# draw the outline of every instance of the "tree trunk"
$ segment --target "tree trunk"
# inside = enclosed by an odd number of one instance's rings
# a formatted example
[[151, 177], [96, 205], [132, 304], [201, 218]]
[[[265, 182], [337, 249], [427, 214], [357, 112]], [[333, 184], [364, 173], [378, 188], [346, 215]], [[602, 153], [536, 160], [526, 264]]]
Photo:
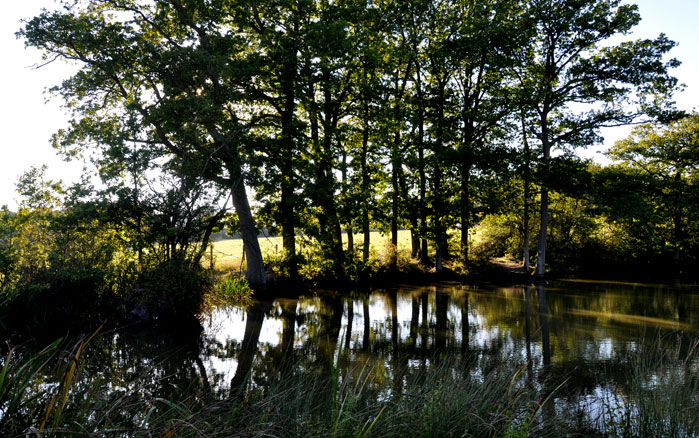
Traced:
[[529, 200], [530, 196], [531, 172], [530, 153], [529, 144], [528, 142], [524, 117], [522, 117], [522, 129], [524, 152], [524, 160], [523, 185], [524, 183], [523, 218], [523, 264], [525, 272], [529, 273], [530, 265], [530, 253], [529, 248], [530, 234], [529, 230], [530, 210]]
[[247, 264], [246, 279], [251, 287], [256, 290], [263, 289], [266, 287], [266, 280], [265, 269], [261, 252], [257, 236], [257, 232], [249, 204], [242, 176], [241, 175], [233, 185], [231, 191], [233, 204], [239, 219], [240, 229], [240, 233], [243, 240], [244, 251], [247, 253]]
[[[673, 268], [674, 279], [673, 280], [674, 284], [679, 286], [681, 283], [681, 261], [682, 257], [681, 250], [684, 238], [683, 217], [681, 203], [681, 192], [677, 192], [675, 196], [674, 215], [673, 214], [674, 237]], [[676, 190], [679, 190], [680, 185], [682, 182], [682, 171], [679, 167], [674, 174], [674, 182], [676, 186]]]
[[[316, 159], [314, 201], [319, 208], [318, 217], [321, 245], [329, 252], [334, 264], [337, 276], [341, 278], [344, 276], [344, 254], [342, 244], [341, 226], [339, 220], [334, 199], [335, 193], [335, 178], [332, 172], [332, 143], [335, 124], [333, 120], [332, 97], [329, 87], [329, 72], [324, 72], [323, 79], [325, 100], [324, 104], [323, 139], [320, 140], [318, 123], [319, 117], [314, 95], [309, 95], [310, 105], [310, 118], [313, 153]], [[316, 89], [312, 83], [310, 90]]]
[[461, 208], [461, 240], [461, 254], [464, 261], [468, 263], [469, 255], [469, 241], [468, 236], [470, 225], [470, 173], [471, 169], [470, 158], [462, 164], [461, 187], [461, 193], [462, 197]]
[[320, 156], [319, 169], [320, 173], [319, 188], [320, 200], [319, 204], [322, 216], [326, 218], [328, 225], [328, 243], [330, 247], [336, 272], [339, 278], [344, 277], [344, 254], [342, 242], [342, 232], [335, 200], [335, 190], [336, 180], [333, 173], [332, 158], [333, 154], [332, 147], [338, 119], [337, 111], [338, 103], [334, 100], [330, 83], [330, 72], [323, 67], [321, 77], [324, 98], [323, 107], [324, 116], [322, 120], [323, 124], [323, 133], [322, 150]]
[[367, 167], [369, 131], [368, 120], [369, 115], [368, 110], [368, 106], [365, 102], [364, 117], [364, 125], [362, 135], [362, 148], [360, 157], [361, 187], [363, 197], [362, 204], [362, 230], [364, 239], [363, 244], [363, 248], [362, 261], [367, 262], [369, 257], [370, 243], [369, 200], [369, 171]]
[[369, 257], [370, 241], [370, 230], [369, 226], [368, 213], [363, 220], [363, 246], [362, 261], [367, 262]]
[[[295, 149], [295, 140], [296, 134], [294, 126], [294, 117], [296, 109], [296, 84], [298, 71], [297, 58], [298, 42], [294, 39], [287, 52], [288, 61], [284, 63], [282, 79], [282, 91], [284, 98], [284, 106], [281, 116], [281, 175], [280, 224], [281, 228], [282, 240], [287, 266], [292, 280], [297, 277], [297, 265], [295, 231], [295, 198], [294, 193], [295, 185], [293, 155]], [[296, 33], [298, 25], [294, 22], [293, 32]]]
[[439, 164], [436, 164], [433, 176], [434, 197], [435, 197], [433, 212], [434, 218], [435, 240], [436, 247], [435, 256], [435, 268], [437, 272], [441, 272], [443, 269], [444, 233], [442, 223], [442, 211], [443, 211], [440, 192], [441, 190], [441, 168]]
[[411, 257], [414, 259], [418, 259], [420, 254], [420, 241], [419, 236], [417, 230], [418, 226], [417, 224], [417, 220], [415, 220], [410, 231], [411, 239]]
[[399, 210], [398, 206], [399, 198], [399, 192], [398, 175], [400, 163], [398, 155], [397, 144], [400, 139], [399, 133], [395, 133], [394, 143], [391, 149], [391, 161], [392, 165], [391, 169], [392, 203], [391, 228], [391, 243], [393, 247], [390, 263], [391, 268], [395, 268], [397, 263], [398, 237], [398, 214]]
[[401, 135], [400, 130], [401, 110], [405, 88], [409, 78], [412, 64], [412, 57], [405, 66], [405, 71], [402, 80], [396, 76], [395, 87], [395, 99], [393, 107], [393, 121], [396, 125], [391, 152], [392, 174], [392, 206], [391, 233], [392, 237], [391, 242], [394, 248], [394, 250], [391, 262], [391, 266], [395, 268], [397, 262], [398, 238], [399, 190], [399, 175], [402, 169], [400, 158], [400, 150]]
[[[348, 168], [347, 161], [347, 154], [343, 146], [342, 150], [342, 154], [341, 183], [343, 199], [346, 201], [347, 173]], [[353, 232], [352, 221], [352, 217], [347, 217], [348, 225], [346, 230], [347, 238], [347, 249], [348, 253], [352, 254], [354, 250]], [[349, 211], [349, 209], [345, 207], [345, 211]], [[342, 236], [340, 236], [340, 242], [342, 242]]]
[[419, 198], [418, 210], [420, 223], [418, 231], [421, 241], [421, 245], [419, 257], [420, 263], [427, 264], [428, 260], [428, 250], [427, 241], [425, 238], [427, 231], [426, 185], [427, 187], [427, 181], [425, 169], [424, 146], [424, 128], [425, 116], [422, 98], [420, 66], [416, 65], [416, 91], [418, 98], [418, 109], [417, 113], [418, 119], [418, 139], [417, 143], [418, 155]]
[[541, 193], [540, 218], [540, 226], [537, 256], [537, 264], [535, 274], [538, 279], [543, 279], [545, 275], [546, 252], [547, 246], [547, 231], [549, 219], [548, 216], [548, 189], [542, 184]]
[[538, 245], [537, 262], [535, 276], [539, 279], [545, 278], [545, 270], [549, 213], [548, 189], [546, 180], [550, 169], [550, 151], [551, 147], [548, 136], [549, 134], [545, 120], [543, 121], [542, 126], [543, 167], [543, 178], [541, 183], [540, 228]]
[[[443, 260], [447, 254], [448, 250], [446, 246], [446, 231], [442, 220], [444, 212], [442, 185], [442, 164], [437, 157], [434, 164], [433, 181], [434, 198], [433, 209], [436, 248], [435, 263], [435, 270], [440, 273], [443, 269]], [[444, 133], [445, 91], [446, 85], [446, 81], [441, 80], [438, 85], [437, 104], [436, 110], [437, 114], [435, 144], [434, 154], [438, 156], [443, 155]]]
[[470, 225], [471, 206], [470, 203], [470, 179], [473, 159], [474, 127], [474, 122], [470, 119], [469, 114], [470, 107], [468, 103], [471, 99], [465, 99], [464, 103], [463, 120], [463, 129], [462, 142], [460, 153], [461, 166], [460, 167], [461, 175], [460, 188], [461, 192], [460, 207], [461, 237], [460, 235], [461, 256], [464, 262], [468, 262], [469, 256], [469, 241], [468, 236]]

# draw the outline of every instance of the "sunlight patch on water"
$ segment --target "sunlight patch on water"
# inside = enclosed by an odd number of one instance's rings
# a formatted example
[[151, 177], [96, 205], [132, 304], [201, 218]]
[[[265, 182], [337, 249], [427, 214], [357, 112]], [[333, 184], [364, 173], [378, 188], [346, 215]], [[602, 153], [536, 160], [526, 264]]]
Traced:
[[653, 325], [659, 327], [670, 328], [678, 330], [686, 330], [691, 328], [690, 325], [673, 320], [647, 316], [613, 313], [599, 311], [579, 309], [570, 309], [568, 312], [573, 315], [596, 318], [601, 318], [634, 325]]

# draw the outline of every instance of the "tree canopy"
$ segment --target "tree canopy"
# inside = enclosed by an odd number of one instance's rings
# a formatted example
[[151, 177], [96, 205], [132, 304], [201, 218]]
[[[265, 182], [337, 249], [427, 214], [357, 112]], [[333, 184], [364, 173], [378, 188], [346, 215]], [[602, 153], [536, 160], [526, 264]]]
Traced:
[[[469, 230], [487, 214], [500, 210], [513, 194], [512, 176], [526, 167], [526, 185], [540, 188], [538, 200], [525, 188], [525, 210], [538, 201], [540, 225], [537, 274], [545, 274], [549, 195], [556, 170], [551, 149], [573, 150], [600, 141], [599, 128], [672, 116], [671, 94], [678, 84], [667, 72], [679, 62], [663, 58], [675, 44], [664, 36], [609, 45], [608, 38], [625, 34], [641, 20], [636, 7], [617, 0], [547, 0], [386, 2], [285, 0], [266, 2], [227, 0], [119, 0], [75, 1], [27, 21], [18, 35], [43, 52], [46, 60], [62, 59], [77, 62], [81, 70], [52, 89], [74, 115], [68, 127], [56, 134], [54, 144], [66, 155], [92, 158], [107, 189], [102, 195], [118, 204], [134, 230], [160, 230], [172, 258], [194, 237], [206, 245], [213, 229], [222, 222], [232, 200], [247, 256], [247, 280], [255, 287], [265, 287], [266, 273], [256, 234], [263, 225], [282, 234], [287, 272], [294, 278], [302, 258], [298, 253], [298, 235], [315, 241], [339, 278], [345, 275], [346, 262], [356, 257], [353, 241], [343, 247], [343, 229], [351, 237], [356, 229], [363, 233], [362, 260], [368, 261], [370, 229], [390, 229], [395, 247], [399, 227], [412, 230], [412, 254], [427, 263], [430, 244], [435, 250], [434, 263], [438, 272], [455, 255], [450, 237], [457, 229], [459, 257], [469, 260]], [[162, 222], [143, 222], [143, 211], [161, 211]], [[521, 138], [531, 140], [523, 150], [516, 145]]]

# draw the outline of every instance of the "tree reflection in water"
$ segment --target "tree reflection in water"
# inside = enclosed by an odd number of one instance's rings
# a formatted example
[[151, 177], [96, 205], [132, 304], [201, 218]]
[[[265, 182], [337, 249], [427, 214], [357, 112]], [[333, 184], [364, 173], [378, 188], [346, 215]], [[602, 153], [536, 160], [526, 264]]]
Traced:
[[[92, 376], [85, 384], [99, 379], [110, 382], [113, 392], [138, 386], [145, 395], [168, 398], [197, 384], [199, 389], [223, 398], [259, 389], [286, 371], [285, 367], [327, 378], [335, 371], [344, 380], [371, 372], [374, 382], [390, 382], [391, 391], [402, 392], [408, 380], [446, 356], [464, 356], [468, 366], [456, 371], [478, 379], [497, 369], [502, 363], [521, 364], [524, 382], [545, 397], [562, 382], [567, 382], [558, 401], [574, 405], [589, 395], [619, 391], [626, 383], [628, 358], [650, 342], [677, 352], [678, 357], [688, 353], [699, 328], [699, 294], [694, 291], [592, 283], [563, 283], [552, 286], [540, 285], [506, 289], [481, 289], [467, 286], [442, 284], [426, 287], [405, 287], [352, 295], [329, 293], [255, 302], [247, 309], [218, 309], [211, 314], [205, 329], [172, 331], [155, 328], [137, 328], [108, 333], [94, 341], [84, 374]], [[544, 411], [544, 422], [554, 413]], [[685, 374], [694, 372], [688, 364]]]
[[272, 305], [271, 301], [258, 301], [253, 303], [247, 311], [244, 335], [242, 343], [238, 355], [238, 363], [235, 374], [231, 383], [231, 392], [243, 391], [249, 376], [251, 375], [253, 361], [258, 352], [258, 343], [266, 312], [270, 309]]

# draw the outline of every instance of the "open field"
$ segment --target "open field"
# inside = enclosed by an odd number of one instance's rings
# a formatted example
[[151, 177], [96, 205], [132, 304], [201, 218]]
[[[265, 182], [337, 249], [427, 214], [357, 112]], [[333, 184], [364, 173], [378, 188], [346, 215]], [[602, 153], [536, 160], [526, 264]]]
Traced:
[[[213, 243], [213, 252], [215, 267], [219, 270], [241, 270], [242, 263], [243, 241], [239, 238], [218, 241]], [[258, 238], [263, 256], [280, 253], [283, 249], [281, 236], [267, 237], [261, 236]], [[384, 234], [377, 231], [372, 231], [370, 238], [370, 250], [372, 254], [379, 254], [390, 240], [390, 234]], [[398, 235], [398, 251], [410, 251], [411, 247], [410, 230], [399, 230]], [[363, 235], [359, 233], [353, 234], [355, 248], [361, 248], [363, 241]], [[302, 252], [303, 248], [302, 239], [297, 239], [297, 249]], [[343, 241], [345, 249], [347, 248], [347, 234], [343, 233]]]

